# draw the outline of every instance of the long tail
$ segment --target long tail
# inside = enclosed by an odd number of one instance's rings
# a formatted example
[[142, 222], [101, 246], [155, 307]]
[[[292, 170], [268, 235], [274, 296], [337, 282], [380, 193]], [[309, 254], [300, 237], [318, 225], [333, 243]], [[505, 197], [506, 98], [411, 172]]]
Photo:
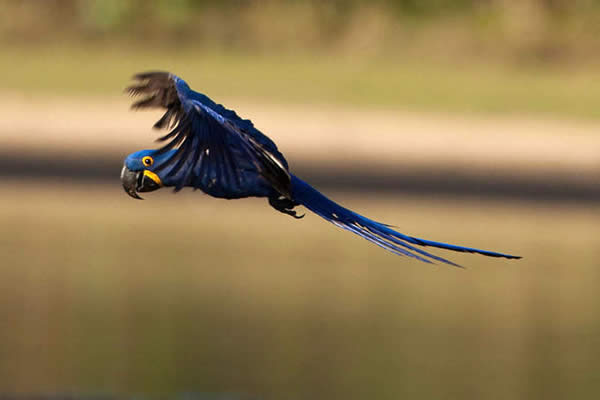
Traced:
[[437, 242], [408, 236], [391, 229], [388, 225], [377, 222], [356, 213], [341, 206], [329, 199], [298, 177], [291, 175], [292, 193], [295, 201], [301, 204], [310, 210], [339, 227], [354, 233], [367, 240], [395, 254], [412, 257], [427, 263], [438, 261], [459, 267], [460, 266], [450, 261], [417, 248], [412, 245], [429, 246], [461, 252], [475, 253], [493, 257], [502, 257], [510, 259], [518, 259], [522, 257], [483, 250]]

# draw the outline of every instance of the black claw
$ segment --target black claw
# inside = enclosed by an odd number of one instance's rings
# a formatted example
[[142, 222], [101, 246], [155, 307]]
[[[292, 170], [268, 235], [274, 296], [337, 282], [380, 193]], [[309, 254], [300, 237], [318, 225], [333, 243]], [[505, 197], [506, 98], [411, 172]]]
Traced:
[[302, 219], [305, 215], [306, 214], [298, 215], [297, 216], [297, 212], [293, 210], [289, 210], [286, 209], [282, 210], [278, 210], [285, 214], [289, 215], [296, 219]]
[[296, 219], [302, 219], [306, 214], [298, 215], [297, 216], [297, 212], [292, 209], [300, 204], [293, 201], [287, 198], [281, 197], [283, 198], [269, 198], [269, 203], [272, 207], [281, 212], [287, 215], [289, 215]]

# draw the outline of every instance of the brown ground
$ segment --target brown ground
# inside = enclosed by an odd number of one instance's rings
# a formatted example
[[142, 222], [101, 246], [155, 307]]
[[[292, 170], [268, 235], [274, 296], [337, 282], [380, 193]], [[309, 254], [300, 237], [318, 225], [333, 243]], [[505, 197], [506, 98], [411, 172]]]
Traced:
[[[243, 103], [233, 99], [224, 102], [245, 117], [252, 118], [256, 126], [272, 138], [294, 166], [294, 160], [317, 161], [334, 165], [363, 163], [372, 166], [428, 166], [451, 165], [455, 170], [462, 168], [472, 170], [483, 169], [506, 173], [563, 174], [574, 179], [594, 179], [600, 167], [600, 123], [520, 117], [503, 118], [479, 116], [460, 117], [440, 114], [422, 114], [397, 111], [370, 111], [349, 108], [297, 106], [287, 107], [270, 104]], [[0, 99], [3, 117], [0, 121], [0, 147], [22, 152], [83, 156], [92, 153], [117, 152], [125, 154], [135, 150], [154, 146], [153, 139], [157, 136], [149, 129], [160, 113], [149, 112], [128, 112], [128, 99], [82, 100], [55, 98], [35, 100], [18, 95], [4, 94]]]

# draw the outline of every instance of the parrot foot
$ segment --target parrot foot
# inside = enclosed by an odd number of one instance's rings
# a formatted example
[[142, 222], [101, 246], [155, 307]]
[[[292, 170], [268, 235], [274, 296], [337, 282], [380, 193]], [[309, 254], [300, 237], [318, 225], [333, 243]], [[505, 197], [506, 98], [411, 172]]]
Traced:
[[269, 197], [269, 204], [278, 211], [291, 216], [296, 219], [302, 219], [306, 214], [298, 215], [297, 216], [297, 212], [292, 209], [301, 204], [294, 202], [294, 201], [284, 197], [274, 198], [276, 197]]

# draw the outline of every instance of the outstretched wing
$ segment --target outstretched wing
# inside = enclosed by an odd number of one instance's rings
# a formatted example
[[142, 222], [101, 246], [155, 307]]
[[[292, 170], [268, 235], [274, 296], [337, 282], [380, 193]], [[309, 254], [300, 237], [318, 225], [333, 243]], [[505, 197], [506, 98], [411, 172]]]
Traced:
[[215, 103], [207, 97], [191, 90], [185, 81], [167, 72], [146, 72], [133, 76], [139, 82], [125, 89], [133, 96], [146, 95], [131, 106], [135, 109], [157, 107], [166, 109], [165, 113], [154, 125], [155, 129], [167, 128], [171, 131], [157, 140], [167, 143], [157, 151], [160, 155], [174, 149], [173, 155], [158, 167], [175, 185], [176, 191], [187, 185], [208, 188], [215, 187], [234, 191], [241, 186], [245, 176], [245, 171], [254, 170], [268, 182], [283, 196], [290, 198], [290, 176], [287, 163], [273, 142], [254, 127], [251, 121], [240, 118], [235, 112]]

